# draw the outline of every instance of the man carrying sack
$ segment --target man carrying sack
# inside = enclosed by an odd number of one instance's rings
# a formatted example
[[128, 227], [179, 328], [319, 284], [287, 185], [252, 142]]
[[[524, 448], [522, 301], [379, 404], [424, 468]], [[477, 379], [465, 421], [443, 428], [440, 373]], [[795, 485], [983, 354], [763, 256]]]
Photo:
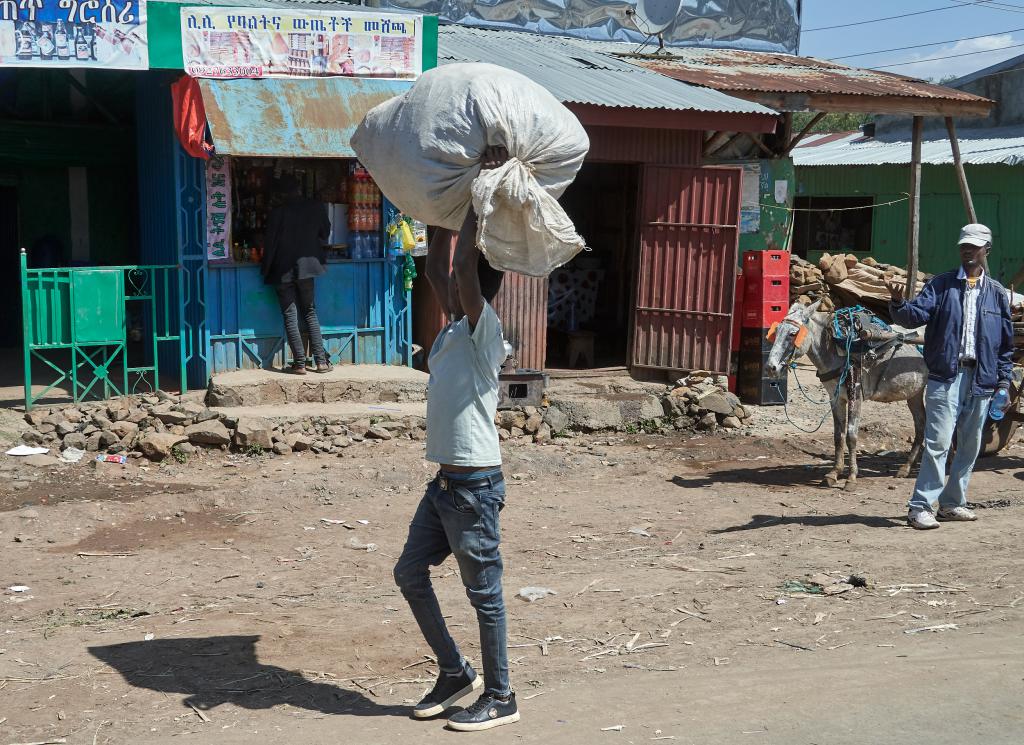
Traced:
[[[448, 270], [451, 231], [437, 230], [428, 250], [427, 277], [441, 306], [447, 309], [449, 322], [436, 339], [430, 353], [427, 422], [427, 460], [440, 464], [439, 472], [430, 484], [413, 517], [406, 543], [393, 575], [441, 669], [435, 686], [413, 710], [414, 718], [433, 718], [482, 686], [481, 681], [450, 636], [430, 580], [430, 567], [439, 565], [450, 555], [455, 555], [468, 598], [477, 612], [483, 670], [483, 691], [477, 701], [448, 719], [449, 728], [460, 731], [479, 731], [518, 721], [520, 717], [509, 680], [506, 617], [502, 588], [499, 515], [506, 499], [495, 416], [498, 402], [498, 373], [507, 355], [501, 325], [490, 303], [500, 288], [503, 274], [491, 268], [477, 248], [477, 217], [471, 209], [458, 237], [451, 274]], [[509, 158], [504, 148], [487, 148], [482, 162], [485, 169], [497, 168]]]

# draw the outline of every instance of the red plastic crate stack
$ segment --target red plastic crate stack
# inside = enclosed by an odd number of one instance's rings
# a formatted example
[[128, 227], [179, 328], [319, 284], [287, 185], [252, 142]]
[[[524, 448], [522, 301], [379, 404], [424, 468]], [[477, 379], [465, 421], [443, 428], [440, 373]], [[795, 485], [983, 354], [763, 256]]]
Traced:
[[764, 370], [771, 347], [766, 337], [771, 326], [785, 318], [789, 304], [789, 285], [790, 253], [785, 251], [769, 250], [765, 251], [748, 251], [743, 254], [743, 297], [739, 362], [737, 377], [737, 393], [744, 402], [759, 405], [780, 405], [785, 403], [786, 389], [786, 377], [772, 378]]

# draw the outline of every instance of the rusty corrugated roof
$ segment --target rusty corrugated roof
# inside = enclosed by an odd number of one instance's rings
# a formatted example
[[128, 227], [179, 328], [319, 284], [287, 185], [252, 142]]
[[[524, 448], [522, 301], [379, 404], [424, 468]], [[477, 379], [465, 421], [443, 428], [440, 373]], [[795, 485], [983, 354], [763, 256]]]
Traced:
[[989, 100], [965, 92], [890, 72], [850, 67], [819, 59], [782, 54], [711, 48], [673, 49], [670, 53], [654, 55], [639, 55], [624, 53], [626, 45], [621, 45], [620, 56], [632, 63], [688, 83], [705, 86], [724, 92], [791, 93], [798, 94], [878, 97], [892, 96], [983, 104]]
[[200, 79], [207, 116], [217, 153], [238, 156], [331, 158], [356, 157], [350, 145], [351, 135], [370, 109], [411, 88], [412, 82], [359, 78], [333, 77], [329, 78]]

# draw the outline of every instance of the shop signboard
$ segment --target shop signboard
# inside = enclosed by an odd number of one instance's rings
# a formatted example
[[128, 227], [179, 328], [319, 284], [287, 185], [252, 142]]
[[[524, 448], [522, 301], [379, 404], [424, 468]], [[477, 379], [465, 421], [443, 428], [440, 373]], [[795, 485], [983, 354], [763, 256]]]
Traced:
[[206, 186], [207, 256], [210, 261], [221, 261], [233, 258], [231, 252], [231, 186], [230, 159], [214, 155], [206, 164]]
[[304, 8], [288, 9], [280, 8], [203, 7], [184, 7], [180, 12], [184, 69], [194, 77], [220, 78], [307, 77], [348, 76], [390, 79], [415, 79], [422, 71], [423, 17], [418, 15], [357, 11], [324, 11]]
[[149, 67], [146, 11], [146, 0], [0, 0], [0, 66], [145, 70]]

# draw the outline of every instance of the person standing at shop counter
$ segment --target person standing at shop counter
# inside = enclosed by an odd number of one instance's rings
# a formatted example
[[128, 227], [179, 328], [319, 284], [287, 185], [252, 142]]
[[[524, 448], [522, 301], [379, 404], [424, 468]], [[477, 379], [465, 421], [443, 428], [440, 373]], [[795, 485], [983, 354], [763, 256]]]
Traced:
[[274, 286], [282, 313], [287, 337], [292, 354], [292, 363], [287, 369], [290, 373], [302, 375], [306, 374], [306, 356], [299, 324], [300, 313], [306, 324], [316, 372], [327, 373], [333, 368], [324, 349], [321, 330], [315, 306], [315, 278], [326, 273], [326, 259], [324, 247], [330, 235], [331, 226], [326, 207], [323, 203], [303, 197], [300, 181], [290, 175], [284, 175], [277, 186], [283, 203], [272, 211], [268, 217], [261, 271], [265, 283]]
[[[452, 268], [449, 273], [450, 231], [437, 231], [428, 250], [427, 277], [440, 305], [447, 310], [449, 322], [434, 342], [429, 359], [426, 459], [440, 465], [438, 473], [428, 486], [411, 523], [407, 541], [393, 573], [395, 579], [441, 669], [434, 687], [414, 709], [413, 716], [422, 719], [435, 717], [482, 686], [479, 700], [448, 718], [448, 727], [458, 731], [479, 731], [518, 721], [520, 717], [509, 679], [506, 616], [502, 587], [499, 515], [506, 498], [495, 418], [498, 400], [498, 373], [507, 353], [499, 319], [490, 303], [500, 288], [503, 274], [489, 266], [476, 245], [477, 217], [471, 210], [458, 236]], [[483, 684], [450, 635], [430, 581], [430, 567], [439, 565], [454, 553], [468, 598], [476, 611], [479, 626]], [[509, 159], [505, 148], [489, 148], [483, 157], [483, 168], [495, 168]]]

